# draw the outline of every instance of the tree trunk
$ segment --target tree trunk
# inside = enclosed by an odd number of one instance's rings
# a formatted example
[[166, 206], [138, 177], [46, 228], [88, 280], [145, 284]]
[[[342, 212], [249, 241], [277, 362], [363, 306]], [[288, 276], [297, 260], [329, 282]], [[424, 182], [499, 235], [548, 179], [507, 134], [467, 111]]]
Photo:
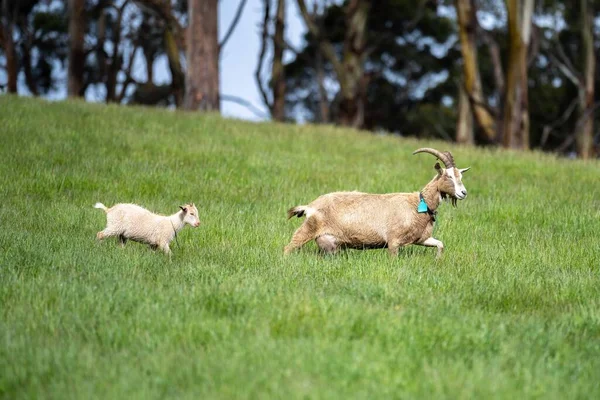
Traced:
[[469, 97], [463, 85], [460, 85], [459, 89], [458, 112], [456, 130], [456, 141], [461, 144], [466, 144], [471, 145], [474, 143], [473, 124], [473, 114]]
[[339, 121], [341, 125], [357, 128], [361, 128], [364, 123], [364, 102], [363, 95], [366, 90], [363, 86], [366, 36], [366, 26], [370, 5], [370, 1], [360, 0], [350, 0], [346, 7], [346, 29], [343, 52], [343, 58], [342, 63], [343, 73], [340, 79], [341, 100], [339, 114]]
[[85, 21], [84, 8], [85, 0], [68, 0], [69, 14], [69, 24], [68, 28], [69, 36], [69, 51], [68, 74], [68, 97], [79, 97], [83, 96], [84, 80], [85, 55], [84, 50]]
[[1, 44], [4, 50], [6, 60], [7, 80], [8, 78], [7, 87], [8, 93], [17, 93], [18, 65], [16, 49], [13, 36], [14, 22], [13, 13], [9, 5], [9, 0], [2, 0], [2, 11], [0, 21], [0, 29], [2, 29], [0, 36], [2, 39]]
[[185, 93], [184, 108], [188, 110], [220, 110], [219, 81], [219, 53], [218, 30], [218, 0], [188, 0], [188, 33], [186, 61], [187, 67], [185, 78]]
[[[470, 108], [475, 117], [478, 125], [484, 132], [489, 141], [493, 141], [497, 135], [497, 129], [494, 116], [486, 109], [482, 88], [477, 58], [477, 50], [475, 40], [475, 36], [477, 28], [476, 11], [474, 0], [455, 0], [455, 4], [458, 17], [460, 42], [463, 61], [464, 91], [471, 103]], [[459, 137], [457, 130], [457, 138]]]
[[581, 33], [582, 39], [583, 65], [583, 81], [579, 89], [579, 100], [580, 122], [576, 128], [576, 149], [578, 156], [584, 159], [590, 159], [593, 155], [593, 136], [594, 120], [593, 116], [594, 94], [594, 81], [596, 64], [594, 50], [593, 25], [593, 18], [592, 7], [588, 4], [588, 0], [580, 0]]
[[506, 88], [504, 100], [504, 108], [502, 142], [504, 147], [508, 148], [529, 149], [529, 123], [528, 100], [527, 65], [527, 53], [531, 32], [531, 20], [533, 9], [533, 0], [524, 0], [525, 4], [521, 5], [519, 0], [507, 0], [508, 33], [509, 37], [509, 54], [507, 70]]
[[285, 0], [277, 0], [277, 7], [275, 25], [275, 33], [273, 43], [274, 53], [272, 67], [272, 75], [271, 80], [273, 93], [272, 118], [277, 121], [285, 121], [285, 94], [286, 88], [283, 61], [284, 44], [285, 14]]

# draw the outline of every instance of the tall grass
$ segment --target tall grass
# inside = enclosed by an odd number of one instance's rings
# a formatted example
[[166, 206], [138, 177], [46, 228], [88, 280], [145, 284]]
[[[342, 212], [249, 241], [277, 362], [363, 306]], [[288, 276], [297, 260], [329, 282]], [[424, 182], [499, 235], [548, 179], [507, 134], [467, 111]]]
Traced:
[[[55, 103], [6, 96], [0, 97], [0, 222], [0, 395], [4, 398], [169, 398], [600, 398], [600, 164], [569, 161], [538, 153], [523, 153], [453, 146], [323, 127], [259, 124], [223, 119], [217, 116], [69, 102]], [[390, 258], [385, 250], [347, 251], [335, 257], [319, 255], [313, 243], [287, 259], [281, 253], [300, 221], [286, 221], [286, 210], [335, 189], [375, 192], [417, 191], [434, 175], [432, 156], [410, 154], [423, 145], [452, 150], [459, 167], [473, 167], [463, 178], [470, 196], [457, 207], [442, 206], [436, 235], [447, 247], [442, 261], [435, 262], [435, 248], [404, 247], [397, 258]], [[113, 239], [98, 244], [94, 234], [105, 226], [105, 214], [91, 207], [95, 203], [135, 202], [164, 214], [175, 212], [178, 205], [192, 200], [199, 206], [202, 224], [199, 229], [184, 229], [178, 236], [172, 259], [131, 241], [122, 250]]]

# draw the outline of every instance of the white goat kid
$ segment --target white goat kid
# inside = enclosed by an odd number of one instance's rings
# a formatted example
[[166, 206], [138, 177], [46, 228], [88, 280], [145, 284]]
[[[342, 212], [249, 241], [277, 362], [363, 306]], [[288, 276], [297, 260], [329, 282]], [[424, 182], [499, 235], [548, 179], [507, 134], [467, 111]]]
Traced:
[[306, 220], [295, 232], [290, 242], [284, 249], [284, 253], [288, 254], [314, 239], [321, 250], [327, 253], [334, 253], [341, 248], [367, 249], [372, 248], [388, 248], [390, 255], [397, 255], [399, 248], [411, 244], [433, 247], [437, 247], [437, 257], [441, 257], [444, 247], [442, 242], [432, 237], [437, 209], [442, 200], [449, 197], [455, 207], [457, 200], [466, 199], [467, 191], [462, 181], [462, 175], [470, 168], [460, 169], [455, 167], [454, 160], [450, 152], [443, 152], [430, 148], [421, 148], [412, 153], [426, 152], [435, 156], [447, 166], [443, 169], [439, 163], [434, 164], [437, 174], [420, 192], [406, 193], [374, 194], [358, 192], [336, 192], [323, 195], [307, 205], [293, 207], [288, 212], [288, 219], [294, 216], [301, 217], [306, 216]]
[[200, 224], [197, 207], [192, 203], [180, 207], [181, 211], [169, 216], [157, 215], [138, 205], [121, 203], [108, 208], [103, 203], [96, 203], [93, 207], [105, 210], [107, 218], [107, 225], [105, 229], [97, 233], [98, 240], [114, 236], [118, 237], [121, 246], [125, 246], [127, 239], [148, 244], [153, 249], [159, 248], [170, 255], [169, 244], [180, 230], [187, 224], [197, 228]]

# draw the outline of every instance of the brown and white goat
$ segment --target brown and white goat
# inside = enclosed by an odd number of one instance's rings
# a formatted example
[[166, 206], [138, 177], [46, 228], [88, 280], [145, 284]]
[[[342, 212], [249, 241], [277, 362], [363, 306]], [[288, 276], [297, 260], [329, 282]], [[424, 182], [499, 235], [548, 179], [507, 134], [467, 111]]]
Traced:
[[288, 210], [288, 219], [294, 216], [301, 217], [306, 216], [306, 220], [295, 232], [290, 242], [284, 249], [284, 253], [288, 254], [314, 239], [321, 250], [327, 253], [334, 253], [341, 248], [367, 249], [372, 248], [388, 248], [390, 255], [397, 255], [399, 248], [411, 244], [433, 247], [437, 247], [437, 258], [441, 256], [444, 247], [442, 242], [432, 237], [436, 213], [442, 199], [450, 198], [454, 207], [457, 200], [463, 200], [467, 195], [467, 191], [462, 181], [462, 175], [470, 168], [460, 169], [455, 167], [454, 160], [450, 152], [443, 152], [430, 148], [421, 148], [412, 153], [426, 152], [433, 155], [443, 162], [446, 168], [442, 168], [439, 163], [434, 164], [437, 174], [420, 192], [406, 193], [373, 194], [358, 192], [336, 192], [323, 195], [307, 205], [296, 206]]

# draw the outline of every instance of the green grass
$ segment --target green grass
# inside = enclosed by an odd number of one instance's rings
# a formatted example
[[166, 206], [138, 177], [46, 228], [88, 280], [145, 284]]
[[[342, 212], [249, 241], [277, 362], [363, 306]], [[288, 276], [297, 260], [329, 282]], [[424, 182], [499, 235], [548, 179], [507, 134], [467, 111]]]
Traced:
[[[0, 99], [0, 397], [5, 398], [187, 398], [191, 399], [300, 398], [482, 398], [600, 398], [600, 164], [558, 159], [549, 155], [480, 149], [366, 134], [329, 127], [258, 124], [223, 119], [218, 116], [67, 102], [58, 104], [3, 95]], [[441, 261], [435, 263], [435, 249], [410, 246], [391, 259], [385, 250], [347, 251], [335, 257], [319, 255], [313, 242], [287, 259], [281, 253], [300, 221], [286, 221], [286, 210], [329, 191], [354, 190], [374, 192], [417, 191], [434, 175], [432, 156], [410, 154], [423, 145], [452, 150], [459, 167], [473, 167], [463, 178], [470, 196], [455, 209], [444, 203], [436, 235], [447, 248]], [[132, 241], [122, 250], [113, 239], [98, 244], [94, 235], [105, 226], [105, 215], [91, 206], [95, 203], [135, 202], [162, 214], [175, 212], [180, 204], [193, 200], [200, 208], [202, 226], [181, 231], [172, 259]]]

